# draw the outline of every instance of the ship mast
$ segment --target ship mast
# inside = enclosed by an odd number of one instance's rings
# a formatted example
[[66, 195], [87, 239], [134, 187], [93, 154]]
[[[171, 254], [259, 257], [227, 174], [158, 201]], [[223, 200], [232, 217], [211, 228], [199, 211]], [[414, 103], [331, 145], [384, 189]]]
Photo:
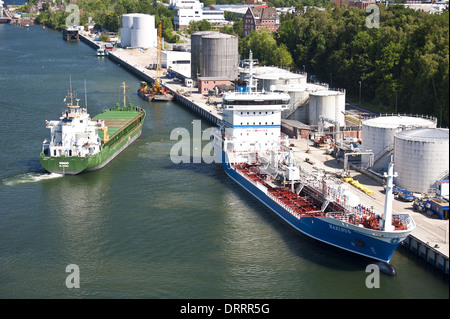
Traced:
[[384, 231], [393, 231], [394, 227], [392, 224], [392, 202], [394, 197], [393, 190], [393, 177], [397, 177], [397, 173], [393, 170], [394, 165], [393, 162], [393, 156], [391, 156], [391, 160], [388, 167], [388, 172], [383, 174], [386, 181], [386, 190], [384, 210], [382, 222]]
[[249, 63], [250, 61], [249, 70], [249, 93], [252, 93], [253, 81], [253, 72], [252, 68], [253, 64], [253, 57], [252, 50], [250, 50], [249, 55]]

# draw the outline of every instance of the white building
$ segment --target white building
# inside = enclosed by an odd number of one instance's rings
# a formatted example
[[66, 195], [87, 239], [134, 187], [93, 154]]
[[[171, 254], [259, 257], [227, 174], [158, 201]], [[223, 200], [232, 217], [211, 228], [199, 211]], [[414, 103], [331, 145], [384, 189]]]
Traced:
[[205, 9], [203, 7], [203, 3], [198, 0], [170, 0], [169, 7], [173, 10], [174, 18], [174, 27], [176, 30], [181, 29], [188, 28], [191, 21], [197, 21], [206, 20], [212, 23], [225, 22], [224, 13], [222, 10], [210, 10], [209, 8]]
[[186, 77], [190, 77], [191, 71], [191, 52], [173, 51], [162, 51], [161, 58], [161, 66], [167, 69], [171, 69], [181, 74]]

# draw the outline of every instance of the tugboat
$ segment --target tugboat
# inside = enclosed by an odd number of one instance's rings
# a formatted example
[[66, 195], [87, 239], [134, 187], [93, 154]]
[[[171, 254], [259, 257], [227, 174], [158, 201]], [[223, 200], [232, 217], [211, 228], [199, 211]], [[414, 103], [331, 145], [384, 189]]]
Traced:
[[118, 105], [114, 108], [108, 109], [97, 115], [91, 119], [86, 109], [79, 106], [79, 99], [75, 98], [74, 94], [70, 89], [64, 101], [68, 100], [65, 110], [59, 120], [53, 121], [46, 121], [46, 128], [50, 129], [51, 136], [50, 140], [44, 139], [40, 159], [41, 164], [45, 170], [51, 173], [67, 174], [72, 175], [101, 169], [132, 143], [141, 135], [142, 127], [146, 114], [144, 109], [131, 105], [125, 106], [125, 83], [122, 83], [124, 92], [124, 103], [122, 107]]
[[140, 87], [137, 92], [140, 97], [146, 101], [153, 102], [162, 102], [171, 101], [173, 97], [171, 94], [169, 94], [163, 86], [154, 84], [149, 89], [147, 82], [141, 80]]

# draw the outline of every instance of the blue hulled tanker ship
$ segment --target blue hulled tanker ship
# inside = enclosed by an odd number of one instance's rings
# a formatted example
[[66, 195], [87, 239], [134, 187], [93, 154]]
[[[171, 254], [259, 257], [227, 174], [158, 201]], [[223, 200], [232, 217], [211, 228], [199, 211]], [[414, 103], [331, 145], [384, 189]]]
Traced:
[[227, 175], [298, 231], [321, 242], [364, 256], [387, 263], [398, 246], [415, 228], [415, 223], [409, 214], [392, 214], [393, 186], [393, 162], [389, 164], [388, 171], [385, 175], [386, 183], [386, 193], [384, 213], [380, 214], [364, 207], [357, 201], [344, 182], [333, 177], [328, 177], [318, 172], [314, 174], [294, 165], [294, 160], [287, 136], [281, 133], [281, 112], [288, 107], [290, 97], [287, 93], [267, 92], [256, 92], [253, 88], [252, 65], [250, 65], [249, 92], [235, 92], [223, 95], [223, 120], [211, 136], [216, 158], [222, 165]]

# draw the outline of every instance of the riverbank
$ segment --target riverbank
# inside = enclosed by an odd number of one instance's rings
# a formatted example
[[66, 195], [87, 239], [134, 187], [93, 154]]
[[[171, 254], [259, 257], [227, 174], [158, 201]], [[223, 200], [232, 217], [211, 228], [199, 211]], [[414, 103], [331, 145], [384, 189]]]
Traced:
[[[412, 210], [412, 203], [393, 200], [393, 212], [398, 213], [407, 211], [415, 220], [417, 227], [401, 246], [412, 254], [425, 260], [446, 275], [449, 275], [449, 257], [448, 220], [438, 220]], [[220, 121], [222, 116], [219, 106], [198, 92], [197, 88], [188, 87], [177, 81], [163, 77], [162, 82], [163, 86], [173, 92], [174, 96], [173, 101], [189, 109], [214, 125]], [[135, 75], [142, 80], [153, 84], [157, 72], [147, 67], [156, 61], [156, 49], [125, 49], [119, 48], [108, 54], [109, 58]], [[342, 171], [343, 165], [325, 153], [323, 149], [317, 148], [312, 145], [312, 141], [305, 139], [293, 139], [294, 153], [297, 159], [305, 169], [312, 171], [316, 167], [332, 172]], [[375, 211], [382, 213], [384, 205], [384, 191], [382, 185], [367, 176], [356, 171], [351, 170], [352, 177], [360, 183], [374, 192], [368, 195], [356, 188], [352, 189], [360, 198], [363, 205], [367, 207], [373, 207]], [[95, 49], [100, 47], [102, 43], [96, 42], [86, 34], [80, 33], [80, 39]], [[313, 159], [314, 165], [304, 162], [306, 158]], [[310, 153], [305, 152], [309, 149]]]

